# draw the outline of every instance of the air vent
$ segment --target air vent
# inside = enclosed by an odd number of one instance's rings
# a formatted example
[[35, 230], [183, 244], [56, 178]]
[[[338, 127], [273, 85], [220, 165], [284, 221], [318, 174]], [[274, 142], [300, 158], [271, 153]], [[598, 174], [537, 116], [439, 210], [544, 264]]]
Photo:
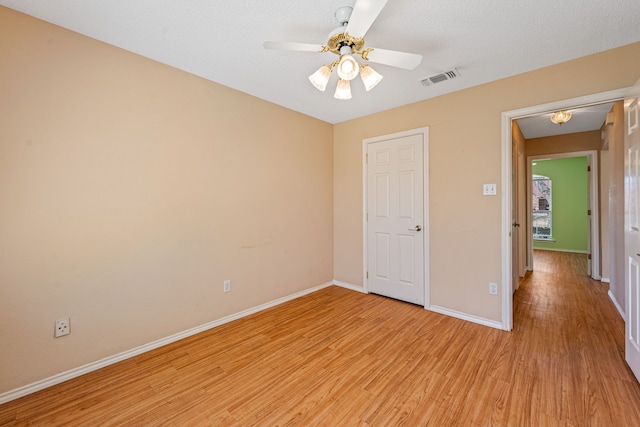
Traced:
[[457, 69], [453, 69], [436, 75], [431, 76], [421, 80], [422, 85], [426, 86], [430, 86], [430, 85], [439, 83], [456, 78], [460, 76], [460, 74]]

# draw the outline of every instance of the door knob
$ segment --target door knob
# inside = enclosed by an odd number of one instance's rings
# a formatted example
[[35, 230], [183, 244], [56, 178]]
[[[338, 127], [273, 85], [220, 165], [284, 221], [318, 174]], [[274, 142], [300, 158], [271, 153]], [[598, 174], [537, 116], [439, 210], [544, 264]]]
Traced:
[[416, 225], [414, 229], [409, 229], [409, 231], [421, 231], [422, 229], [423, 228], [419, 225]]

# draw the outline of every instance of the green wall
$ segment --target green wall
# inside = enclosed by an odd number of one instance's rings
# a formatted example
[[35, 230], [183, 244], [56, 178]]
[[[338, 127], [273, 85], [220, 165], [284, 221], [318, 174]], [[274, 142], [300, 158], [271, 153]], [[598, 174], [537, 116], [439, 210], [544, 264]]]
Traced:
[[535, 160], [536, 165], [532, 166], [532, 173], [549, 177], [552, 181], [552, 242], [534, 240], [533, 247], [537, 249], [552, 249], [565, 251], [586, 252], [588, 248], [588, 220], [587, 211], [588, 203], [587, 194], [588, 190], [587, 179], [587, 157], [576, 157], [545, 160]]

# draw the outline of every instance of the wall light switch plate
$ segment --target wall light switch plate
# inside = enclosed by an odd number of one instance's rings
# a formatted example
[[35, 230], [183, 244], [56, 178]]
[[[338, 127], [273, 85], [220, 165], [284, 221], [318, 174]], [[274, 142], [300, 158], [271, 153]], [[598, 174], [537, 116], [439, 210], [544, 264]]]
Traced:
[[496, 184], [483, 184], [483, 195], [496, 195], [497, 193], [497, 188]]

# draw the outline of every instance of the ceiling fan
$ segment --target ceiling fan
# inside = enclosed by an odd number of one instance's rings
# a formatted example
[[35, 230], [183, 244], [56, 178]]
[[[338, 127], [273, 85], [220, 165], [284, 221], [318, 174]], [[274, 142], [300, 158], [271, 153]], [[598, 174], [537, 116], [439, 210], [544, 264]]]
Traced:
[[309, 77], [310, 82], [320, 91], [325, 90], [334, 68], [336, 68], [339, 79], [334, 97], [338, 99], [351, 99], [350, 81], [360, 74], [366, 90], [369, 91], [379, 83], [383, 77], [367, 64], [358, 63], [353, 55], [360, 56], [362, 60], [410, 70], [416, 68], [422, 60], [422, 56], [417, 54], [369, 47], [365, 48], [364, 36], [389, 0], [357, 0], [353, 8], [346, 6], [339, 8], [335, 14], [340, 26], [331, 32], [326, 45], [273, 41], [268, 40], [264, 41], [263, 46], [268, 49], [278, 49], [295, 51], [318, 52], [329, 52], [339, 55], [338, 59], [328, 65], [324, 65]]

